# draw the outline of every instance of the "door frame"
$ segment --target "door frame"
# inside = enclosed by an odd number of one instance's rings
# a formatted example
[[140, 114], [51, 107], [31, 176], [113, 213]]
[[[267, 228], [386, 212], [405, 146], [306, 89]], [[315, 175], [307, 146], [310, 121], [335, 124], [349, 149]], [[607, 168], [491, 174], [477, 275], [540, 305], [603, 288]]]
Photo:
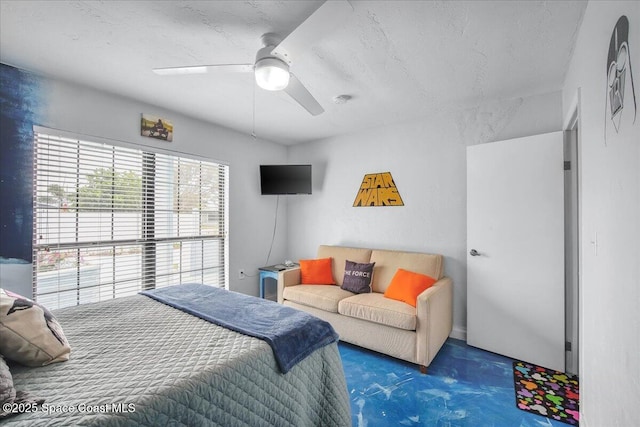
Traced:
[[566, 372], [579, 375], [582, 348], [580, 344], [582, 340], [583, 310], [582, 292], [580, 292], [582, 265], [582, 254], [580, 248], [582, 224], [581, 149], [581, 89], [578, 88], [566, 113], [563, 128], [565, 136], [564, 140], [565, 160], [570, 162], [571, 168], [565, 172], [565, 293], [566, 297], [565, 314], [565, 339], [567, 343], [565, 357]]

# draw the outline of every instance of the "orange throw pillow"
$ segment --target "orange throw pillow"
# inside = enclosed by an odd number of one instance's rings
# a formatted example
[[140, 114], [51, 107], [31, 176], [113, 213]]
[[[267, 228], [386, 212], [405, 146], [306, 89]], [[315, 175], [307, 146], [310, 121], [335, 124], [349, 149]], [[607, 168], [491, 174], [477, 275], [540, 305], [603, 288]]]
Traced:
[[323, 259], [299, 260], [301, 276], [301, 284], [328, 284], [335, 285], [336, 283], [333, 277], [332, 270], [332, 258], [321, 258]]
[[417, 299], [418, 295], [433, 285], [437, 280], [429, 276], [422, 274], [413, 272], [399, 268], [392, 279], [390, 284], [384, 294], [384, 297], [404, 302], [413, 306], [416, 307]]

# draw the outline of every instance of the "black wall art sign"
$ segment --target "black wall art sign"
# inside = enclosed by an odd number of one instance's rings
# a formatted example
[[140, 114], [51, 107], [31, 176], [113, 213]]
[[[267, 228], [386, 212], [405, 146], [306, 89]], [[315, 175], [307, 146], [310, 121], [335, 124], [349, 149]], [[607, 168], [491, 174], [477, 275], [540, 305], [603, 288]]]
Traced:
[[607, 59], [607, 78], [605, 124], [605, 145], [610, 132], [613, 135], [619, 133], [624, 125], [629, 125], [625, 122], [631, 120], [631, 124], [635, 123], [637, 113], [636, 98], [631, 63], [629, 40], [629, 22], [627, 17], [623, 15], [618, 20], [613, 30], [610, 41]]

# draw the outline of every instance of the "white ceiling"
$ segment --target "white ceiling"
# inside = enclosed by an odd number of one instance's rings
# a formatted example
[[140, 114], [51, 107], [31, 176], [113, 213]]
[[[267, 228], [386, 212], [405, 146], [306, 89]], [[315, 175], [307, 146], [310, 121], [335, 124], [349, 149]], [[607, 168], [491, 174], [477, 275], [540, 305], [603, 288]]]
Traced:
[[[213, 74], [182, 76], [157, 76], [151, 68], [222, 63], [253, 63], [263, 33], [275, 32], [285, 37], [320, 6], [323, 1], [22, 1], [0, 0], [0, 62], [48, 76], [64, 79], [140, 100], [249, 134], [254, 130], [259, 137], [286, 144], [303, 142], [472, 106], [487, 100], [543, 94], [561, 89], [586, 5], [586, 1], [350, 1], [354, 10], [341, 24], [308, 47], [307, 53], [294, 59], [291, 69], [326, 110], [314, 118], [283, 92], [268, 92], [255, 87], [252, 74]], [[336, 105], [332, 98], [343, 93], [353, 97], [347, 104]]]

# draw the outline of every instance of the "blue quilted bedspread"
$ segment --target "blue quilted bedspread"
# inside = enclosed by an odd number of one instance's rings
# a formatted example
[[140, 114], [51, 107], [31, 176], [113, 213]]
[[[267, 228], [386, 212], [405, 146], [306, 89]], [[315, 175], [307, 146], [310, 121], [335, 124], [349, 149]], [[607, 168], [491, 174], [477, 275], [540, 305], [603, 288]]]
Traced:
[[275, 358], [282, 373], [286, 373], [296, 364], [317, 349], [338, 340], [338, 335], [329, 323], [307, 313], [266, 300], [215, 287], [199, 284], [185, 284], [140, 292], [140, 293], [173, 307], [213, 323], [246, 335], [262, 339], [269, 343], [273, 350]]

